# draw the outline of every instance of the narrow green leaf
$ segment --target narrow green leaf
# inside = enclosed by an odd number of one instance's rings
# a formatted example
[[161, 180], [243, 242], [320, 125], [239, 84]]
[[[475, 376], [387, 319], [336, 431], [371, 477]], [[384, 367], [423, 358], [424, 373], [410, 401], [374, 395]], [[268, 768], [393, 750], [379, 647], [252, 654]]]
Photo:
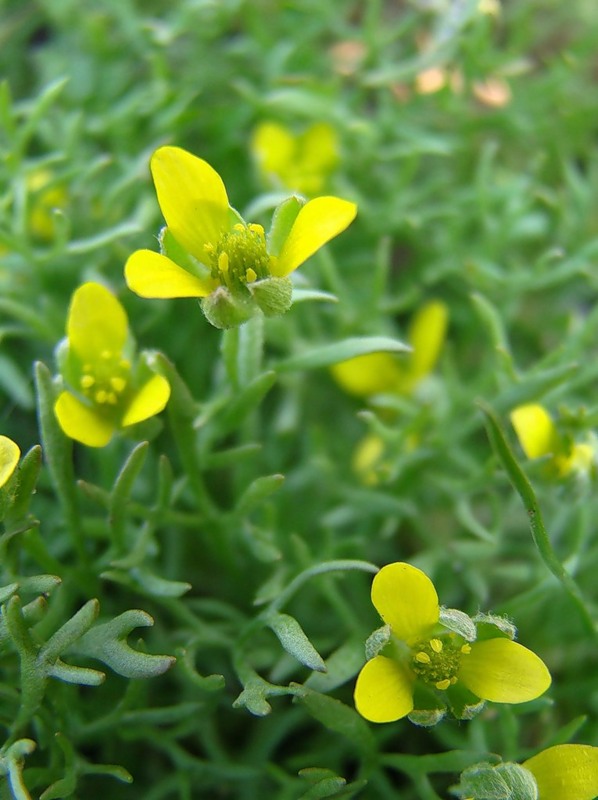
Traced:
[[282, 485], [284, 481], [284, 476], [279, 474], [267, 476], [262, 476], [255, 479], [244, 492], [238, 501], [234, 511], [240, 515], [248, 514], [247, 513], [264, 502], [266, 498], [279, 489]]
[[311, 669], [324, 674], [327, 670], [325, 663], [295, 618], [287, 614], [275, 613], [268, 620], [268, 625], [276, 635], [284, 649], [301, 663]]
[[564, 568], [554, 551], [544, 524], [540, 508], [531, 484], [517, 461], [498, 420], [491, 408], [479, 400], [478, 405], [485, 416], [486, 428], [491, 445], [506, 471], [515, 489], [519, 493], [528, 515], [532, 538], [541, 557], [549, 571], [556, 577], [579, 610], [588, 632], [598, 636], [598, 628], [575, 581]]
[[371, 753], [375, 750], [375, 739], [365, 720], [360, 717], [356, 711], [338, 700], [314, 691], [305, 687], [298, 687], [297, 701], [301, 703], [313, 717], [330, 730], [340, 734], [354, 743], [363, 755]]
[[118, 552], [122, 552], [125, 545], [125, 533], [126, 509], [135, 482], [146, 460], [149, 444], [148, 442], [142, 442], [135, 447], [129, 455], [116, 479], [110, 498], [109, 517], [109, 522], [114, 544]]
[[410, 352], [411, 348], [406, 344], [398, 340], [385, 337], [355, 337], [331, 344], [315, 346], [297, 355], [293, 356], [274, 365], [274, 369], [280, 372], [288, 371], [323, 368], [358, 356], [380, 352], [392, 352], [397, 353]]

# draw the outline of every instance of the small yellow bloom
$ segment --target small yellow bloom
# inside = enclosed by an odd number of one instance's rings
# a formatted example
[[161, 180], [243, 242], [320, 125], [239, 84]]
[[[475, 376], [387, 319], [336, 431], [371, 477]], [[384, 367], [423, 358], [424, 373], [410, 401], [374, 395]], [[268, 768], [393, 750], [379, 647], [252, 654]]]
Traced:
[[335, 365], [331, 369], [332, 375], [345, 391], [359, 397], [366, 397], [381, 393], [392, 393], [406, 395], [412, 394], [421, 381], [431, 373], [435, 367], [445, 338], [448, 321], [448, 310], [445, 304], [439, 301], [430, 301], [423, 306], [415, 313], [409, 328], [407, 339], [412, 348], [412, 352], [398, 358], [389, 353], [374, 353], [353, 358]]
[[30, 230], [39, 240], [50, 241], [54, 235], [54, 225], [52, 216], [54, 209], [64, 210], [68, 202], [67, 192], [64, 186], [53, 182], [53, 175], [48, 169], [39, 169], [32, 172], [27, 178], [27, 190], [33, 196], [29, 211], [28, 221]]
[[266, 314], [284, 313], [290, 305], [290, 285], [284, 279], [326, 243], [348, 227], [356, 215], [356, 204], [334, 197], [319, 197], [304, 204], [295, 196], [281, 204], [274, 215], [272, 228], [267, 238], [261, 225], [246, 223], [229, 204], [227, 192], [220, 176], [207, 162], [178, 147], [161, 147], [152, 156], [151, 168], [158, 199], [167, 227], [161, 238], [163, 253], [141, 249], [130, 256], [125, 267], [125, 278], [130, 289], [145, 298], [169, 298], [194, 297], [207, 299], [201, 304], [209, 320], [218, 327], [231, 327], [242, 323], [260, 308]]
[[11, 477], [15, 470], [20, 457], [20, 450], [17, 444], [9, 438], [0, 434], [0, 488], [4, 486]]
[[165, 378], [152, 372], [143, 358], [136, 363], [131, 362], [128, 323], [125, 311], [111, 292], [100, 284], [89, 282], [76, 289], [71, 301], [66, 329], [67, 337], [59, 347], [58, 357], [62, 374], [68, 388], [59, 395], [55, 404], [55, 411], [59, 424], [67, 436], [91, 447], [102, 447], [108, 443], [115, 431], [148, 419], [163, 410], [170, 396], [170, 386]]
[[538, 404], [527, 404], [516, 407], [510, 414], [511, 421], [523, 450], [528, 458], [534, 459], [546, 456], [550, 456], [549, 466], [557, 478], [564, 478], [572, 473], [587, 474], [591, 468], [594, 461], [595, 452], [593, 447], [586, 443], [574, 443], [569, 445], [559, 433], [552, 419], [544, 407]]
[[358, 676], [354, 694], [357, 711], [371, 722], [392, 722], [418, 710], [415, 705], [414, 695], [419, 684], [432, 693], [446, 692], [450, 703], [450, 692], [466, 690], [476, 699], [502, 703], [519, 703], [529, 701], [543, 694], [551, 683], [550, 674], [541, 659], [528, 649], [497, 632], [497, 637], [470, 642], [440, 622], [440, 607], [434, 585], [422, 571], [406, 563], [398, 562], [383, 567], [374, 579], [371, 592], [372, 602], [390, 630], [390, 637], [383, 650], [389, 655], [376, 655], [367, 662]]
[[264, 183], [272, 188], [299, 192], [307, 196], [315, 196], [323, 190], [331, 174], [337, 166], [339, 159], [338, 144], [335, 130], [328, 123], [316, 123], [307, 128], [303, 133], [296, 135], [286, 127], [274, 122], [269, 121], [259, 124], [252, 135], [251, 149]]
[[588, 745], [564, 744], [551, 747], [524, 762], [522, 766], [533, 774], [539, 789], [539, 800], [594, 800], [598, 795], [598, 748]]

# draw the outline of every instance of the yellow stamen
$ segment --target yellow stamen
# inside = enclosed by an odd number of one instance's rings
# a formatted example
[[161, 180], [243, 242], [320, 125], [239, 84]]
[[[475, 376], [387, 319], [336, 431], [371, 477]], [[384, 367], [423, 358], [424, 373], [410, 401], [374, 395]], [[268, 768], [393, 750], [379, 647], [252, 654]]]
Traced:
[[467, 644], [464, 644], [460, 649], [462, 653], [466, 655], [470, 653], [471, 651], [471, 645]]
[[250, 283], [254, 282], [257, 278], [257, 273], [252, 268], [248, 268], [246, 271], [246, 279], [248, 283]]
[[248, 226], [249, 230], [257, 234], [262, 238], [265, 239], [265, 234], [263, 226], [259, 224], [255, 223], [250, 223]]
[[423, 664], [428, 664], [432, 661], [430, 657], [427, 653], [419, 651], [415, 656], [415, 660]]
[[85, 374], [81, 377], [80, 384], [83, 389], [88, 389], [92, 387], [95, 383], [95, 379], [91, 374]]
[[107, 401], [108, 393], [103, 389], [101, 389], [96, 392], [95, 397], [95, 401], [99, 404], [103, 404]]
[[106, 401], [108, 404], [115, 405], [117, 404], [118, 400], [117, 396], [115, 392], [110, 392], [108, 393], [107, 394]]
[[233, 229], [237, 231], [242, 232], [245, 230], [245, 225], [244, 225], [241, 223], [236, 223], [233, 227]]
[[430, 645], [432, 649], [435, 653], [440, 653], [443, 649], [443, 644], [441, 640], [436, 638], [430, 640]]
[[221, 252], [218, 258], [218, 266], [220, 271], [224, 274], [228, 273], [229, 267], [229, 255], [225, 252]]
[[121, 393], [124, 389], [126, 385], [126, 380], [121, 377], [115, 376], [110, 378], [109, 383], [113, 390], [117, 393]]
[[438, 681], [435, 685], [437, 689], [442, 690], [446, 690], [451, 684], [451, 680], [449, 679], [443, 679], [445, 680]]

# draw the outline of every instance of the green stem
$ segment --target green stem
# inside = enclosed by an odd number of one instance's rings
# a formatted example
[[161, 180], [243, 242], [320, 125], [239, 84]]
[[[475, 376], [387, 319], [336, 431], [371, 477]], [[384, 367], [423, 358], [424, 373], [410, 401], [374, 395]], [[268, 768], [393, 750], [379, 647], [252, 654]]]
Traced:
[[489, 439], [494, 450], [504, 467], [513, 486], [520, 496], [527, 512], [533, 541], [546, 567], [557, 579], [579, 610], [587, 630], [596, 636], [598, 632], [596, 624], [586, 605], [582, 594], [574, 579], [565, 569], [554, 551], [544, 524], [540, 508], [532, 486], [518, 463], [499, 422], [492, 409], [479, 400], [478, 405], [485, 416], [486, 427]]

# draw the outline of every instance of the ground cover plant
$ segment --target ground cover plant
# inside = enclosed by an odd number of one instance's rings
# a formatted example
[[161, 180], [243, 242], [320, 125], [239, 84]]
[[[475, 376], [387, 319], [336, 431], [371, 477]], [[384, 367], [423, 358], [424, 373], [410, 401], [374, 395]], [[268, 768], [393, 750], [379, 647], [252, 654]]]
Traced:
[[83, 3], [72, 0], [2, 0], [0, 112], [0, 392], [0, 798], [240, 798], [400, 797], [404, 800], [593, 800], [598, 794], [598, 547], [596, 362], [598, 225], [598, 11], [588, 0], [366, 0], [162, 0]]

